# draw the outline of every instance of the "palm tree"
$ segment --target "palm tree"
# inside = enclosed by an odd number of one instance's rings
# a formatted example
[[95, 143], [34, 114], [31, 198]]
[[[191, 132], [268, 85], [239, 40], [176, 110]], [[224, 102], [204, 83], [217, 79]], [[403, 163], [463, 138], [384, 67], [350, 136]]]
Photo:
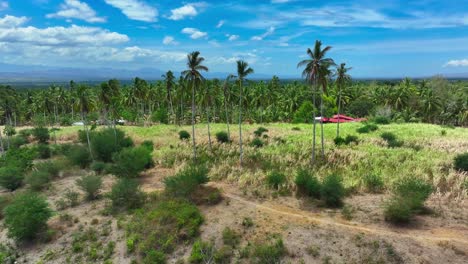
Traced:
[[254, 73], [253, 69], [249, 67], [247, 62], [240, 60], [238, 61], [237, 62], [237, 76], [239, 84], [240, 93], [239, 102], [239, 130], [240, 158], [240, 165], [242, 166], [243, 159], [242, 138], [242, 110], [243, 88], [243, 82], [245, 78], [246, 77], [250, 74]]
[[228, 75], [224, 83], [223, 87], [223, 91], [224, 95], [223, 97], [225, 110], [225, 114], [227, 127], [228, 138], [231, 139], [230, 134], [230, 128], [229, 124], [230, 124], [229, 118], [228, 107], [228, 103], [230, 96], [229, 83], [230, 79], [237, 77], [231, 74], [229, 75]]
[[196, 162], [196, 150], [195, 129], [195, 90], [198, 90], [200, 85], [204, 78], [200, 72], [203, 71], [208, 71], [208, 68], [202, 64], [205, 59], [199, 56], [201, 52], [195, 51], [187, 55], [187, 65], [188, 69], [182, 72], [182, 75], [190, 82], [192, 91], [192, 134], [193, 154], [193, 158]]
[[173, 71], [169, 71], [164, 75], [161, 76], [163, 77], [166, 85], [167, 98], [171, 111], [171, 115], [174, 116], [175, 114], [173, 106], [172, 98], [171, 94], [174, 84], [175, 86], [174, 80], [175, 78], [172, 72]]
[[324, 131], [323, 127], [324, 109], [324, 97], [328, 95], [327, 89], [330, 77], [332, 72], [329, 68], [330, 66], [335, 64], [330, 64], [327, 62], [322, 64], [321, 64], [319, 68], [318, 80], [320, 85], [323, 89], [320, 89], [320, 108], [321, 120], [320, 124], [321, 130], [321, 151], [322, 157], [325, 157], [324, 144]]
[[79, 108], [81, 115], [81, 119], [83, 123], [87, 139], [88, 147], [92, 159], [93, 159], [93, 155], [91, 150], [91, 146], [88, 127], [87, 128], [86, 118], [87, 112], [88, 114], [93, 105], [93, 100], [90, 87], [86, 85], [79, 85], [76, 89], [76, 93], [77, 99], [76, 103], [78, 108]]
[[[322, 50], [322, 41], [316, 40], [313, 52], [310, 48], [306, 51], [309, 58], [298, 63], [297, 67], [301, 67], [305, 66], [302, 75], [311, 86], [312, 86], [313, 102], [314, 107], [316, 107], [316, 92], [320, 74], [319, 71], [321, 64], [333, 64], [333, 60], [329, 58], [325, 58], [327, 52], [333, 47], [327, 46]], [[314, 109], [313, 116], [313, 140], [312, 155], [311, 159], [312, 165], [315, 161], [315, 156], [316, 134], [316, 114]]]
[[337, 67], [336, 72], [337, 80], [336, 78], [336, 83], [338, 90], [338, 112], [337, 133], [337, 137], [339, 137], [339, 131], [341, 108], [341, 101], [342, 91], [345, 85], [351, 81], [351, 76], [346, 73], [352, 69], [351, 67], [347, 68], [345, 63], [341, 63], [339, 67]]

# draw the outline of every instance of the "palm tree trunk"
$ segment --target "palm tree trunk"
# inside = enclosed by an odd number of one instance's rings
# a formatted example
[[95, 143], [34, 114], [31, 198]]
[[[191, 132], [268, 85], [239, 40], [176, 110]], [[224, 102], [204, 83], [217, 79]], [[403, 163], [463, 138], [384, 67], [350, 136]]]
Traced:
[[226, 98], [224, 98], [225, 111], [226, 119], [227, 129], [228, 137], [229, 141], [231, 139], [230, 134], [229, 118], [228, 113], [228, 108], [226, 100]]
[[339, 88], [338, 104], [338, 115], [337, 130], [337, 138], [339, 137], [339, 133], [340, 119], [341, 102], [341, 85]]
[[194, 81], [192, 81], [192, 116], [191, 120], [192, 124], [192, 135], [193, 153], [193, 159], [195, 163], [196, 161], [196, 149], [195, 130], [195, 92]]
[[[175, 118], [175, 114], [176, 116], [174, 109], [171, 95], [169, 92], [169, 100], [171, 111], [171, 116], [172, 114], [171, 118]], [[175, 119], [174, 122], [175, 124]]]
[[52, 127], [52, 129], [54, 133], [54, 144], [57, 145], [57, 143], [56, 130], [54, 128], [57, 123], [57, 116], [56, 105], [54, 105], [54, 123]]
[[213, 151], [212, 148], [211, 134], [210, 131], [210, 120], [209, 107], [206, 108], [207, 114], [207, 123], [208, 131], [209, 147], [211, 152]]
[[1, 152], [2, 156], [3, 156], [5, 152], [3, 140], [2, 133], [1, 129], [0, 132], [0, 144]]
[[94, 160], [93, 155], [91, 148], [90, 138], [89, 135], [89, 131], [85, 120], [86, 120], [85, 114], [82, 111], [82, 120], [84, 127], [87, 139], [88, 147], [89, 152], [92, 160]]
[[243, 160], [243, 155], [242, 136], [242, 99], [243, 95], [242, 86], [242, 80], [239, 80], [240, 92], [239, 112], [239, 136], [240, 154], [240, 166], [242, 166]]
[[314, 105], [313, 114], [313, 142], [311, 160], [311, 162], [312, 166], [315, 162], [316, 158], [315, 149], [316, 151], [316, 115], [315, 111], [316, 103], [316, 90], [317, 86], [316, 81], [314, 81], [313, 88], [313, 107]]
[[323, 91], [321, 91], [320, 96], [320, 104], [321, 120], [320, 124], [321, 128], [321, 151], [322, 157], [325, 157], [324, 146], [324, 137], [323, 120], [323, 101]]

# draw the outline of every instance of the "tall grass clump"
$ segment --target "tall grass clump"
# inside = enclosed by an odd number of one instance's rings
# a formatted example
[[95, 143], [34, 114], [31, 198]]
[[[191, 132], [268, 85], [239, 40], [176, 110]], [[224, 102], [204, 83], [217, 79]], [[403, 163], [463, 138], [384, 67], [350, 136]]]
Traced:
[[456, 170], [463, 171], [467, 172], [468, 170], [468, 152], [466, 153], [460, 154], [455, 157], [454, 160], [454, 166]]
[[299, 169], [296, 174], [295, 181], [295, 183], [297, 187], [299, 192], [318, 199], [320, 198], [320, 194], [321, 184], [317, 178], [310, 171], [303, 169]]
[[259, 243], [254, 246], [252, 257], [253, 259], [253, 263], [258, 264], [282, 263], [281, 260], [287, 253], [286, 247], [285, 247], [282, 239], [279, 238], [274, 241], [269, 243]]
[[273, 171], [268, 174], [266, 179], [268, 186], [277, 190], [283, 185], [286, 183], [286, 176], [284, 173], [274, 170], [276, 171]]
[[87, 201], [88, 200], [94, 200], [98, 198], [99, 196], [100, 190], [102, 186], [102, 179], [100, 176], [89, 174], [91, 175], [85, 175], [76, 180], [76, 182], [77, 186], [85, 192]]
[[424, 203], [429, 197], [433, 191], [433, 187], [422, 179], [413, 177], [405, 177], [396, 182], [393, 188], [393, 195], [389, 202], [385, 204], [384, 216], [387, 221], [395, 223], [408, 223], [413, 215], [421, 211], [424, 207]]
[[368, 173], [362, 178], [362, 182], [364, 186], [367, 191], [373, 193], [377, 193], [381, 192], [384, 188], [384, 184], [385, 186], [383, 179], [379, 174], [373, 173]]
[[197, 165], [190, 165], [179, 172], [173, 176], [168, 177], [164, 179], [165, 189], [165, 193], [170, 196], [175, 197], [180, 197], [189, 198], [190, 196], [195, 190], [199, 185], [208, 182], [208, 170], [205, 166]]
[[403, 145], [403, 141], [397, 139], [396, 135], [390, 132], [385, 132], [381, 134], [381, 138], [386, 141], [389, 147], [393, 148], [400, 147]]
[[345, 194], [345, 190], [342, 182], [342, 178], [335, 174], [330, 174], [324, 178], [321, 186], [320, 193], [321, 200], [323, 200], [327, 206], [332, 207], [340, 207], [343, 203], [342, 199], [344, 198]]

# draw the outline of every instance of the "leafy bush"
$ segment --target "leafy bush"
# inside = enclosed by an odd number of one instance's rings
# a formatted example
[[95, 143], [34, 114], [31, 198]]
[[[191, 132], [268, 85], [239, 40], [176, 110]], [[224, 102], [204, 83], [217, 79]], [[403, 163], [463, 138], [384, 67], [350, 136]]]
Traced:
[[347, 146], [348, 145], [352, 143], [358, 143], [359, 141], [357, 136], [351, 135], [347, 135], [344, 140], [344, 142]]
[[361, 97], [351, 102], [347, 108], [347, 112], [353, 116], [362, 117], [368, 116], [375, 106], [373, 102], [367, 98], [363, 97]]
[[41, 159], [47, 159], [51, 157], [51, 152], [48, 144], [45, 144], [41, 143], [37, 145], [37, 149], [38, 157]]
[[381, 192], [384, 188], [384, 182], [381, 176], [377, 174], [371, 173], [364, 175], [363, 179], [363, 184], [367, 191], [374, 193], [376, 193]]
[[375, 118], [374, 116], [373, 122], [377, 123], [375, 124], [380, 124], [384, 125], [386, 124], [390, 124], [390, 118], [383, 116], [376, 116]]
[[51, 178], [49, 172], [40, 170], [36, 170], [38, 171], [33, 171], [25, 178], [25, 182], [30, 186], [31, 190], [35, 191], [39, 191], [45, 188], [49, 185]]
[[123, 208], [128, 209], [135, 209], [140, 207], [143, 205], [145, 198], [145, 194], [141, 190], [137, 181], [133, 179], [121, 178], [113, 185], [109, 197], [112, 202], [112, 207], [115, 209], [119, 209]]
[[33, 193], [24, 193], [15, 197], [11, 203], [4, 210], [5, 219], [4, 222], [8, 230], [8, 235], [16, 239], [21, 240], [30, 239], [36, 237], [37, 234], [47, 228], [47, 220], [52, 216], [52, 212], [50, 209], [48, 204], [44, 198]]
[[267, 179], [267, 184], [272, 188], [277, 189], [286, 182], [286, 177], [283, 173], [276, 171], [271, 171], [267, 176], [266, 181]]
[[369, 123], [357, 129], [357, 132], [362, 134], [363, 133], [368, 133], [378, 130], [378, 126], [374, 124], [370, 123]]
[[169, 122], [169, 114], [166, 108], [161, 108], [152, 113], [151, 120], [154, 122], [159, 122], [163, 124], [168, 124]]
[[91, 164], [92, 160], [89, 151], [86, 147], [77, 145], [78, 146], [75, 146], [71, 147], [67, 154], [67, 157], [72, 164], [73, 165], [79, 166], [81, 168], [86, 168]]
[[313, 121], [313, 114], [316, 110], [312, 103], [310, 101], [306, 101], [301, 104], [301, 105], [298, 110], [294, 113], [294, 117], [292, 123], [312, 123]]
[[36, 158], [37, 154], [36, 150], [33, 148], [21, 148], [17, 149], [11, 149], [2, 157], [4, 158], [0, 158], [0, 167], [7, 166], [15, 167], [20, 169], [23, 171], [25, 171], [31, 168], [33, 164], [33, 160]]
[[23, 129], [19, 131], [18, 136], [27, 139], [33, 134], [33, 129]]
[[154, 207], [150, 207], [136, 211], [127, 228], [127, 233], [129, 238], [137, 238], [132, 240], [131, 244], [135, 253], [143, 255], [151, 250], [157, 250], [166, 254], [173, 252], [176, 245], [183, 244], [187, 241], [191, 240], [199, 234], [199, 228], [203, 221], [203, 217], [196, 206], [184, 200], [164, 200], [157, 203]]
[[410, 204], [407, 200], [406, 198], [400, 197], [393, 197], [389, 202], [385, 203], [384, 208], [384, 214], [385, 220], [396, 224], [408, 223], [410, 220], [413, 214]]
[[227, 133], [228, 132], [222, 131], [216, 133], [216, 138], [219, 143], [229, 143], [230, 141], [229, 137]]
[[17, 263], [17, 259], [19, 256], [19, 255], [13, 247], [9, 245], [6, 245], [0, 244], [0, 263], [7, 264], [13, 264]]
[[99, 131], [93, 131], [91, 137], [91, 147], [95, 158], [100, 161], [109, 162], [112, 160], [112, 155], [120, 151], [126, 147], [132, 146], [133, 144], [129, 138], [125, 137], [125, 133], [117, 128], [116, 130], [109, 128]]
[[67, 189], [64, 196], [68, 204], [68, 206], [73, 207], [79, 204], [79, 193], [70, 189]]
[[5, 167], [0, 167], [0, 186], [10, 191], [13, 191], [17, 189], [22, 186], [24, 177], [23, 175], [23, 171], [20, 169], [15, 167], [9, 166]]
[[152, 159], [151, 152], [147, 148], [143, 146], [131, 148], [124, 148], [121, 152], [114, 154], [113, 158], [114, 164], [110, 169], [112, 173], [120, 177], [136, 177], [144, 170], [150, 168], [154, 164]]
[[55, 160], [57, 161], [49, 161], [38, 163], [35, 165], [36, 170], [45, 172], [52, 178], [58, 177], [61, 170], [63, 170], [64, 166], [64, 164], [59, 160]]
[[100, 190], [102, 186], [102, 180], [100, 176], [94, 175], [85, 175], [80, 178], [76, 180], [76, 182], [77, 186], [81, 188], [86, 194], [86, 199], [90, 200], [94, 200], [98, 197]]
[[208, 169], [203, 166], [198, 166], [192, 165], [179, 172], [175, 175], [164, 179], [165, 188], [165, 192], [169, 195], [177, 197], [189, 197], [199, 185], [208, 182], [208, 176], [207, 178]]
[[12, 196], [3, 195], [1, 196], [0, 197], [0, 220], [3, 219], [4, 215], [3, 216], [4, 208], [10, 204], [12, 200]]
[[264, 146], [264, 142], [259, 138], [255, 138], [250, 142], [250, 146], [257, 148], [263, 147]]
[[43, 127], [37, 127], [33, 129], [32, 134], [35, 139], [36, 140], [40, 143], [47, 144], [50, 138], [49, 130], [47, 128]]
[[143, 263], [146, 264], [165, 264], [166, 262], [166, 257], [164, 253], [160, 251], [152, 249], [147, 252], [146, 251], [145, 256], [143, 259]]
[[327, 206], [332, 207], [338, 207], [342, 205], [342, 200], [345, 194], [345, 191], [343, 186], [341, 177], [335, 174], [333, 174], [326, 176], [323, 181], [320, 192], [321, 199], [324, 201]]
[[385, 132], [381, 134], [381, 138], [385, 140], [387, 143], [389, 147], [393, 148], [397, 147], [401, 147], [403, 144], [403, 142], [397, 139], [397, 138], [393, 133], [387, 132]]
[[60, 126], [70, 126], [74, 123], [73, 122], [69, 116], [62, 116], [59, 121]]
[[13, 136], [17, 134], [15, 133], [17, 133], [15, 128], [14, 127], [10, 125], [6, 125], [4, 129], [4, 134], [8, 136], [8, 137], [12, 137]]
[[318, 179], [307, 170], [303, 169], [299, 169], [296, 174], [295, 183], [298, 188], [299, 191], [312, 197], [316, 198], [320, 198], [320, 193], [321, 185]]
[[10, 148], [18, 148], [28, 143], [28, 142], [27, 138], [20, 135], [18, 136], [12, 137], [10, 140]]
[[411, 209], [417, 210], [422, 208], [425, 201], [431, 194], [433, 191], [433, 187], [422, 179], [414, 177], [404, 177], [394, 184], [393, 191], [396, 196], [408, 198], [410, 203]]
[[341, 137], [336, 137], [334, 140], [335, 145], [337, 145], [337, 146], [345, 144], [345, 139]]
[[223, 229], [222, 235], [223, 243], [234, 248], [240, 243], [240, 240], [241, 236], [234, 230], [228, 227], [227, 227]]
[[259, 127], [258, 129], [254, 131], [254, 135], [257, 137], [261, 137], [263, 134], [264, 133], [268, 132], [269, 130], [263, 127]]
[[454, 166], [456, 170], [463, 171], [468, 171], [468, 152], [466, 153], [460, 154], [455, 157], [454, 162]]
[[283, 239], [278, 239], [272, 243], [266, 244], [255, 244], [252, 258], [253, 256], [253, 263], [258, 264], [262, 264], [281, 263], [281, 259], [286, 255], [287, 251], [282, 240]]
[[146, 148], [151, 152], [155, 151], [154, 150], [154, 145], [153, 141], [149, 140], [146, 140], [142, 142], [141, 145], [142, 146]]
[[179, 139], [182, 140], [189, 140], [190, 138], [190, 133], [185, 130], [180, 130], [178, 134], [179, 134]]
[[90, 167], [95, 173], [99, 175], [102, 174], [105, 170], [107, 166], [106, 163], [105, 163], [101, 161], [94, 161], [91, 165]]

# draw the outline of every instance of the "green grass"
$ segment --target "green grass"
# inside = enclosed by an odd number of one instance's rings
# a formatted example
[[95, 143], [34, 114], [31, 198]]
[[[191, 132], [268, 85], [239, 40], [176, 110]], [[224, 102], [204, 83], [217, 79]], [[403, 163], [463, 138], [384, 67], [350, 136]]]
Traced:
[[[340, 136], [355, 135], [359, 137], [360, 143], [355, 145], [336, 147], [333, 140], [336, 136], [336, 124], [324, 124], [324, 133], [326, 152], [326, 165], [314, 167], [314, 173], [319, 179], [334, 172], [341, 175], [346, 188], [361, 187], [363, 176], [373, 173], [379, 174], [387, 187], [400, 178], [406, 176], [416, 176], [432, 181], [434, 186], [451, 179], [457, 190], [462, 188], [464, 178], [456, 174], [451, 165], [455, 155], [464, 151], [468, 142], [468, 129], [464, 128], [447, 129], [437, 125], [414, 123], [380, 125], [378, 133], [358, 134], [355, 129], [362, 127], [362, 123], [342, 123], [340, 127]], [[296, 124], [276, 123], [261, 125], [269, 130], [267, 144], [261, 148], [250, 147], [247, 143], [254, 139], [254, 131], [259, 128], [258, 124], [243, 124], [244, 144], [244, 169], [240, 170], [238, 166], [238, 134], [234, 124], [231, 129], [232, 145], [220, 144], [213, 139], [213, 154], [208, 151], [207, 128], [205, 124], [196, 124], [196, 137], [199, 158], [203, 161], [209, 161], [210, 177], [214, 179], [226, 178], [244, 185], [265, 186], [265, 178], [269, 171], [277, 169], [284, 173], [290, 186], [294, 186], [294, 175], [297, 168], [309, 165], [312, 139], [312, 124]], [[190, 162], [192, 153], [191, 142], [180, 142], [178, 132], [182, 130], [192, 131], [190, 126], [159, 125], [150, 127], [138, 127], [128, 126], [120, 127], [138, 144], [146, 140], [152, 140], [154, 144], [153, 158], [165, 167], [176, 167]], [[405, 142], [405, 146], [398, 148], [387, 148], [380, 135], [385, 132], [391, 132], [399, 139]], [[58, 132], [59, 137], [77, 133], [78, 127], [66, 127]], [[226, 129], [226, 124], [211, 124], [211, 135]], [[320, 148], [320, 126], [317, 126], [317, 152]], [[447, 134], [441, 137], [441, 130], [446, 130]]]

